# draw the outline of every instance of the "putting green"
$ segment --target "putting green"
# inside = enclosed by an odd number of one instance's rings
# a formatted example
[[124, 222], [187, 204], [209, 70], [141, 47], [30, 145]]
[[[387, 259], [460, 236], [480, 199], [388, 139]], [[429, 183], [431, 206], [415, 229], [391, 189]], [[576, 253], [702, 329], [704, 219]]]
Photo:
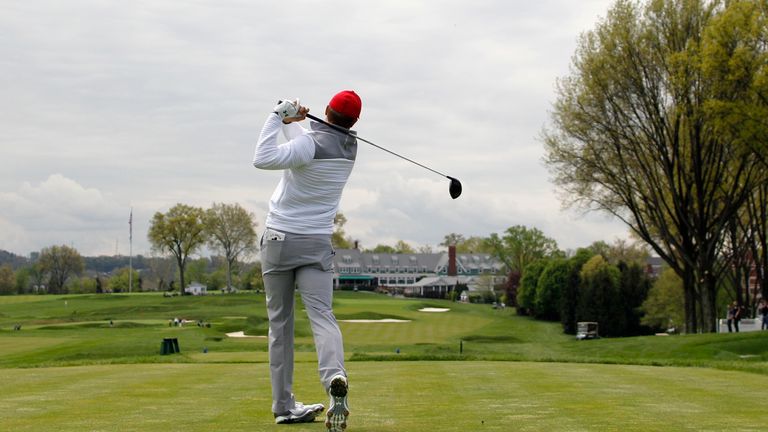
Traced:
[[[349, 362], [350, 377], [350, 432], [441, 430], [446, 431], [600, 431], [759, 430], [764, 426], [765, 414], [761, 395], [768, 386], [768, 376], [700, 368], [510, 362], [445, 362]], [[28, 369], [0, 369], [3, 390], [0, 394], [0, 430], [15, 431], [249, 431], [279, 430], [271, 421], [268, 364], [147, 364]], [[316, 364], [310, 361], [297, 363], [295, 391], [302, 402], [326, 401], [317, 380]], [[291, 432], [324, 430], [319, 423], [289, 426]]]

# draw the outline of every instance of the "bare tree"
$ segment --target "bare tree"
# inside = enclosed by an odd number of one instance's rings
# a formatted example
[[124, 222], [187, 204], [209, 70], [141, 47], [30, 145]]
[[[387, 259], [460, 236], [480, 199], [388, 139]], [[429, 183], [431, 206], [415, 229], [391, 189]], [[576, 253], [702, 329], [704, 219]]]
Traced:
[[39, 260], [40, 268], [49, 278], [49, 292], [54, 294], [63, 293], [65, 284], [68, 278], [73, 275], [78, 275], [82, 273], [84, 269], [84, 262], [81, 256], [76, 249], [65, 245], [53, 246], [45, 248], [41, 251]]

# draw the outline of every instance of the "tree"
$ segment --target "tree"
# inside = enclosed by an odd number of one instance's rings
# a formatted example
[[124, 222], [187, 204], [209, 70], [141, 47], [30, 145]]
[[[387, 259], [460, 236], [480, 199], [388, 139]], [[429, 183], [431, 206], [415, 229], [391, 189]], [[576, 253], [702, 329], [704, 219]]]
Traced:
[[628, 263], [636, 263], [644, 266], [650, 254], [646, 245], [636, 242], [630, 242], [626, 240], [617, 238], [612, 245], [602, 241], [597, 241], [591, 244], [588, 248], [596, 255], [602, 255], [606, 260], [615, 265], [621, 262]]
[[417, 252], [423, 254], [431, 254], [434, 252], [432, 246], [427, 244], [418, 247]]
[[[140, 273], [136, 270], [130, 270], [127, 266], [118, 270], [109, 280], [109, 289], [114, 293], [129, 292], [129, 285], [130, 271], [133, 271], [133, 279], [138, 286], [138, 291], [142, 290], [141, 283], [137, 283], [140, 281]], [[137, 285], [134, 285], [133, 289], [137, 289]]]
[[259, 291], [263, 291], [264, 287], [262, 271], [261, 263], [257, 262], [249, 267], [245, 272], [244, 278], [245, 280], [246, 289]]
[[201, 256], [200, 258], [188, 260], [185, 271], [185, 276], [190, 283], [197, 282], [207, 286], [208, 284], [209, 274], [212, 267], [212, 260]]
[[587, 248], [591, 251], [592, 255], [601, 255], [604, 259], [608, 260], [611, 254], [610, 249], [610, 245], [606, 242], [601, 240], [599, 241], [595, 241]]
[[143, 272], [142, 276], [148, 287], [151, 280], [155, 286], [155, 290], [163, 291], [168, 290], [168, 286], [175, 276], [175, 265], [174, 260], [167, 257], [151, 257], [147, 259], [148, 269]]
[[564, 259], [551, 259], [547, 264], [541, 274], [537, 283], [534, 300], [534, 304], [535, 316], [540, 319], [556, 321], [560, 319], [560, 301], [564, 287], [569, 283], [571, 268], [570, 263]]
[[580, 275], [581, 283], [579, 287], [579, 299], [576, 312], [577, 321], [593, 321], [599, 323], [599, 335], [604, 336], [620, 336], [625, 326], [626, 318], [624, 318], [620, 290], [620, 281], [621, 275], [618, 268], [610, 264], [600, 255], [595, 255], [583, 265]]
[[23, 267], [16, 271], [15, 275], [16, 283], [16, 292], [19, 294], [24, 294], [29, 289], [30, 285], [31, 276], [29, 267]]
[[177, 204], [165, 214], [158, 212], [154, 215], [149, 228], [148, 237], [151, 244], [154, 249], [161, 252], [169, 252], [174, 256], [179, 271], [180, 283], [180, 292], [183, 293], [186, 286], [184, 273], [187, 261], [190, 255], [195, 253], [207, 240], [205, 236], [204, 211], [199, 208], [181, 204]]
[[529, 228], [521, 225], [517, 225], [507, 229], [502, 237], [495, 233], [491, 234], [487, 242], [492, 254], [507, 266], [509, 270], [523, 272], [524, 277], [524, 268], [531, 263], [539, 259], [556, 256], [560, 253], [556, 241], [545, 236], [541, 231], [536, 228]]
[[335, 249], [350, 249], [354, 247], [354, 242], [351, 238], [346, 236], [344, 229], [344, 225], [347, 223], [347, 219], [341, 211], [338, 211], [334, 217], [334, 231], [332, 234], [332, 243]]
[[[741, 212], [733, 216], [726, 227], [724, 242], [721, 253], [726, 269], [725, 273], [730, 284], [723, 284], [731, 301], [736, 300], [739, 305], [749, 308], [749, 295], [750, 275], [755, 258], [751, 253], [755, 248], [755, 232], [747, 217], [751, 206], [749, 200]], [[760, 271], [756, 269], [756, 275], [760, 277]]]
[[737, 0], [727, 2], [723, 11], [715, 16], [705, 30], [702, 40], [702, 62], [704, 73], [715, 90], [714, 96], [705, 102], [705, 109], [710, 118], [715, 122], [719, 133], [729, 136], [740, 147], [742, 152], [756, 156], [764, 166], [768, 168], [768, 69], [766, 65], [768, 61], [768, 2], [764, 0]]
[[643, 313], [641, 306], [646, 299], [650, 288], [650, 281], [644, 270], [644, 267], [635, 262], [628, 264], [622, 261], [617, 265], [621, 274], [620, 283], [620, 298], [622, 309], [621, 313], [625, 319], [625, 324], [623, 329], [617, 329], [620, 335], [625, 336], [636, 336], [642, 334], [641, 321]]
[[12, 268], [9, 264], [5, 264], [0, 267], [0, 295], [13, 294], [16, 290], [16, 280], [14, 272]]
[[438, 245], [447, 248], [453, 245], [457, 245], [465, 241], [465, 237], [461, 234], [451, 233], [444, 236], [444, 240]]
[[645, 301], [643, 302], [642, 307], [644, 314], [641, 321], [642, 324], [661, 330], [666, 330], [670, 328], [680, 328], [684, 325], [685, 319], [684, 302], [684, 294], [681, 279], [673, 269], [665, 269], [653, 284]]
[[518, 306], [517, 299], [521, 278], [521, 273], [517, 271], [509, 271], [505, 282], [503, 286], [504, 294], [506, 298], [506, 305], [517, 307]]
[[[91, 278], [85, 277], [72, 277], [67, 280], [66, 286], [66, 291], [71, 294], [93, 294], [97, 292], [96, 285], [96, 280]], [[127, 281], [126, 283], [126, 291], [127, 289]]]
[[768, 300], [768, 182], [762, 182], [753, 194], [748, 201], [747, 208], [748, 219], [750, 224], [749, 229], [752, 235], [750, 245], [750, 254], [755, 267], [755, 273], [760, 289], [761, 297]]
[[224, 256], [227, 267], [227, 288], [232, 290], [232, 272], [240, 257], [255, 253], [257, 249], [257, 235], [255, 229], [254, 215], [243, 208], [238, 204], [218, 204], [214, 203], [212, 207], [206, 211], [205, 225], [210, 247]]
[[577, 310], [579, 302], [579, 288], [581, 284], [581, 272], [583, 265], [595, 255], [590, 249], [585, 248], [581, 248], [569, 259], [570, 269], [570, 276], [568, 281], [563, 288], [560, 299], [560, 314], [564, 332], [567, 334], [576, 334], [577, 330]]
[[411, 254], [415, 253], [415, 249], [403, 240], [398, 240], [394, 247], [394, 248], [398, 254]]
[[531, 315], [535, 314], [535, 300], [538, 281], [547, 263], [545, 260], [538, 260], [527, 265], [523, 270], [522, 276], [520, 280], [520, 285], [518, 289], [517, 296], [518, 314], [523, 315]]
[[32, 285], [32, 289], [34, 293], [38, 293], [46, 288], [44, 287], [46, 273], [41, 264], [39, 257], [38, 260], [31, 265], [28, 269]]
[[467, 238], [459, 234], [451, 233], [453, 234], [446, 235], [444, 240], [441, 246], [447, 247], [451, 245], [455, 245], [457, 253], [493, 253], [487, 238], [476, 236], [471, 236]]
[[734, 137], [721, 133], [723, 127], [707, 104], [724, 94], [723, 83], [715, 83], [704, 65], [702, 45], [707, 28], [722, 11], [739, 2], [691, 0], [649, 1], [643, 11], [634, 1], [619, 0], [596, 29], [582, 36], [573, 61], [573, 74], [558, 83], [558, 97], [553, 114], [553, 129], [545, 131], [546, 161], [558, 186], [568, 198], [566, 204], [610, 213], [625, 223], [682, 277], [686, 302], [686, 329], [690, 332], [715, 330], [717, 281], [723, 269], [719, 256], [725, 224], [749, 197], [761, 174], [753, 155], [743, 151]]
[[63, 293], [66, 281], [70, 276], [79, 275], [84, 271], [84, 262], [78, 251], [71, 247], [64, 245], [60, 246], [51, 246], [43, 249], [40, 253], [39, 262], [41, 271], [49, 277], [49, 292], [55, 294]]
[[231, 283], [232, 287], [236, 286], [240, 286], [239, 282], [239, 278], [230, 276], [226, 269], [220, 268], [208, 274], [207, 281], [206, 285], [208, 290], [218, 290], [226, 288], [228, 283], [228, 278], [232, 277], [233, 281]]
[[366, 252], [374, 253], [389, 254], [396, 254], [397, 250], [393, 247], [388, 245], [380, 244], [370, 250], [366, 250]]

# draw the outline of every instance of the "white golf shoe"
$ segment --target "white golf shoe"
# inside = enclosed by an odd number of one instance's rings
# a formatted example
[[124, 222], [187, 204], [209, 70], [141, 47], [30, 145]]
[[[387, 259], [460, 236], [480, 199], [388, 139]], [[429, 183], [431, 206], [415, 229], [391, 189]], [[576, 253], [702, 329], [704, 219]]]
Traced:
[[304, 423], [313, 422], [316, 416], [324, 410], [324, 406], [321, 404], [315, 404], [305, 405], [299, 402], [296, 402], [295, 407], [287, 412], [278, 414], [274, 414], [276, 424], [281, 424]]
[[329, 432], [343, 432], [347, 427], [347, 419], [349, 415], [349, 408], [347, 396], [348, 392], [348, 385], [346, 377], [342, 375], [337, 375], [331, 381], [329, 390], [330, 398], [330, 405], [326, 415], [326, 420], [325, 425]]

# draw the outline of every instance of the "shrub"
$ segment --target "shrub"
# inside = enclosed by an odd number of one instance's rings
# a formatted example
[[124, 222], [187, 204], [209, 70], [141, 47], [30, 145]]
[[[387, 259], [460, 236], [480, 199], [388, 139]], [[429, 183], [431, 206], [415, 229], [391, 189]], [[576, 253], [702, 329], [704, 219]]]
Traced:
[[[130, 291], [137, 292], [141, 290], [141, 286], [139, 273], [136, 269], [131, 270], [127, 267], [123, 267], [116, 272], [115, 275], [110, 278], [108, 284], [109, 290], [115, 293], [119, 293], [123, 292], [126, 293]], [[130, 279], [132, 272], [132, 282]]]
[[93, 294], [97, 292], [96, 287], [96, 280], [92, 278], [82, 277], [73, 277], [67, 280], [66, 286], [67, 292], [73, 294]]

